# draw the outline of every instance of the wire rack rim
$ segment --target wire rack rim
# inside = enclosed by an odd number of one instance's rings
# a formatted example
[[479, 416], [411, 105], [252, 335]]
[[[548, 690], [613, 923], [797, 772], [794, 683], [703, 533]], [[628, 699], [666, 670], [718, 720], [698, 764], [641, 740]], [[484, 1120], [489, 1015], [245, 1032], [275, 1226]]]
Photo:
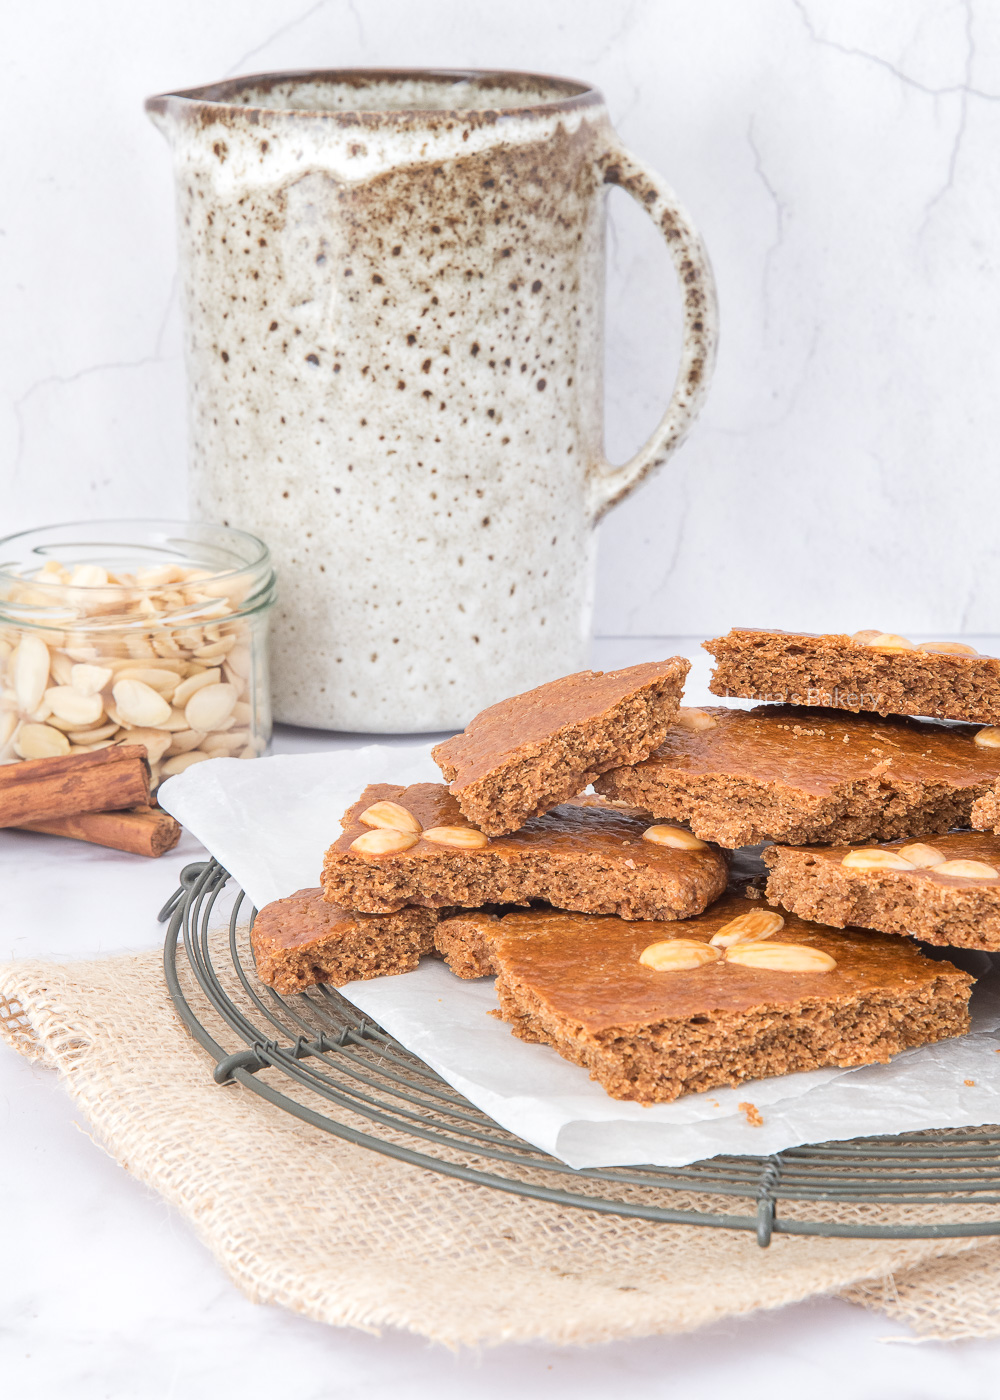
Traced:
[[[1000, 1129], [911, 1133], [801, 1146], [764, 1157], [723, 1155], [679, 1168], [649, 1166], [573, 1169], [502, 1128], [329, 986], [287, 999], [258, 982], [254, 969], [244, 965], [239, 943], [246, 896], [237, 889], [229, 920], [228, 956], [243, 995], [271, 1027], [257, 1025], [231, 997], [214, 963], [209, 934], [214, 911], [230, 877], [215, 859], [187, 866], [159, 916], [166, 925], [164, 973], [169, 993], [186, 1028], [214, 1061], [214, 1077], [220, 1085], [237, 1083], [305, 1122], [355, 1145], [477, 1185], [574, 1208], [656, 1222], [751, 1231], [765, 1248], [775, 1234], [881, 1239], [952, 1238], [1000, 1234], [1000, 1219], [914, 1220], [885, 1218], [884, 1207], [988, 1207], [1000, 1204], [1000, 1149]], [[206, 1028], [181, 985], [178, 958], [181, 949], [201, 996], [243, 1046], [223, 1047]], [[840, 1221], [778, 1215], [781, 1201], [872, 1208], [861, 1218]], [[374, 1131], [362, 1131], [291, 1096], [285, 1089], [294, 1086], [372, 1124]], [[746, 1200], [753, 1214], [696, 1209], [689, 1203], [690, 1193]], [[597, 1183], [645, 1192], [645, 1198], [596, 1196], [585, 1189]], [[542, 1181], [485, 1169], [493, 1162], [543, 1177]], [[265, 1077], [267, 1071], [283, 1076], [282, 1089]], [[567, 1189], [547, 1184], [558, 1177], [568, 1183]], [[417, 1141], [422, 1151], [396, 1140]]]

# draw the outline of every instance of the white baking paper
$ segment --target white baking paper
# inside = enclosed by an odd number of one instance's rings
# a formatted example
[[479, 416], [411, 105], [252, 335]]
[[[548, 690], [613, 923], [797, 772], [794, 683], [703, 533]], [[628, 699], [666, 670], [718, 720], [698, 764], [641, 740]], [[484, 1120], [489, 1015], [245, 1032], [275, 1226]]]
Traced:
[[[415, 973], [348, 984], [340, 992], [504, 1127], [576, 1168], [647, 1163], [675, 1167], [721, 1153], [766, 1154], [802, 1143], [918, 1129], [981, 1125], [1000, 1121], [1000, 972], [981, 977], [973, 995], [973, 1030], [968, 1036], [904, 1052], [887, 1065], [812, 1071], [687, 1096], [675, 1103], [644, 1107], [611, 1099], [587, 1074], [546, 1047], [516, 1040], [506, 1025], [487, 1014], [496, 1004], [491, 980], [456, 980], [442, 963], [426, 959]], [[257, 906], [318, 883], [324, 850], [340, 832], [339, 818], [368, 782], [408, 783], [441, 780], [426, 743], [401, 746], [375, 745], [352, 751], [276, 757], [250, 762], [222, 758], [196, 765], [160, 787], [160, 800], [225, 866]], [[738, 1106], [754, 1104], [764, 1121], [754, 1128]]]

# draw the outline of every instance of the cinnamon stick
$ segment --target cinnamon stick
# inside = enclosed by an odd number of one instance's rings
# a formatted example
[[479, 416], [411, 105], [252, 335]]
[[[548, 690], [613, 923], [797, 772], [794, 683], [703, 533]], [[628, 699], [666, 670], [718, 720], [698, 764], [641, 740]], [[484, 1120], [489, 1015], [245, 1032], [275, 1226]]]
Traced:
[[68, 837], [144, 856], [157, 857], [174, 847], [178, 842], [182, 828], [174, 818], [160, 808], [142, 806], [129, 810], [90, 813], [18, 824], [21, 829]]
[[150, 770], [145, 747], [140, 744], [114, 746], [88, 753], [30, 760], [18, 763], [0, 765], [0, 828], [90, 812], [100, 813], [148, 805], [150, 798]]

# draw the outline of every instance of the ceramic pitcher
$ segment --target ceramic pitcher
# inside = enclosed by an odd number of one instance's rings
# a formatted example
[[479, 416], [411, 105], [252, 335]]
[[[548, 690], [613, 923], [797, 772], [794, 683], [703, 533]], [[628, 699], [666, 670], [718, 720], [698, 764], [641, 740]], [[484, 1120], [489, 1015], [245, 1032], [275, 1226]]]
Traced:
[[[704, 398], [714, 358], [716, 314], [712, 276], [701, 240], [667, 183], [621, 147], [598, 91], [584, 83], [525, 73], [343, 70], [248, 76], [148, 99], [147, 110], [171, 142], [175, 163], [190, 405], [192, 505], [197, 516], [242, 528], [267, 540], [279, 574], [279, 601], [272, 630], [275, 716], [287, 722], [340, 730], [423, 732], [461, 727], [486, 704], [588, 664], [595, 523], [677, 448]], [[610, 466], [603, 454], [602, 391], [605, 195], [611, 184], [630, 192], [662, 232], [684, 293], [681, 365], [666, 412], [647, 444], [624, 466]]]

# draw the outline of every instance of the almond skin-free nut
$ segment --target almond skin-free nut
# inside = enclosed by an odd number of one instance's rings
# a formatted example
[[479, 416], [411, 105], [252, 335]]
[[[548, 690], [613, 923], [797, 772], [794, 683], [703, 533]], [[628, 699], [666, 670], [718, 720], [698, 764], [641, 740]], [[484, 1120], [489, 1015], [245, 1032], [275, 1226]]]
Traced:
[[898, 634], [876, 633], [874, 637], [864, 643], [864, 645], [881, 651], [894, 652], [911, 651], [916, 650], [915, 645], [908, 639]]
[[825, 973], [836, 967], [836, 960], [827, 953], [808, 945], [786, 944], [763, 942], [737, 945], [727, 951], [727, 962], [763, 970], [796, 973]]
[[176, 775], [199, 762], [207, 761], [211, 756], [197, 750], [177, 755], [166, 760], [160, 768], [160, 776], [167, 777]]
[[171, 733], [171, 742], [166, 752], [169, 758], [198, 748], [206, 736], [202, 731], [181, 730], [181, 731]]
[[995, 879], [1000, 878], [1000, 873], [993, 867], [986, 863], [970, 859], [956, 859], [942, 862], [934, 868], [934, 874], [971, 879]]
[[991, 726], [980, 729], [974, 737], [974, 743], [978, 746], [988, 748], [996, 748], [1000, 747], [1000, 728]]
[[128, 731], [123, 737], [122, 742], [129, 744], [140, 744], [146, 747], [148, 759], [151, 765], [159, 763], [169, 748], [173, 737], [169, 732], [159, 729], [134, 728]]
[[739, 915], [721, 927], [710, 940], [711, 946], [729, 948], [738, 944], [761, 941], [770, 938], [784, 927], [785, 919], [775, 911], [759, 910]]
[[115, 705], [119, 716], [124, 724], [146, 728], [163, 727], [171, 713], [171, 706], [167, 700], [143, 681], [127, 678], [116, 682], [112, 689]]
[[23, 759], [30, 759], [52, 757], [68, 754], [72, 745], [64, 733], [43, 723], [27, 723], [20, 728], [14, 741], [15, 752]]
[[58, 684], [67, 684], [82, 695], [89, 696], [98, 694], [112, 679], [114, 673], [109, 668], [83, 663], [76, 663], [69, 666], [69, 681], [63, 680], [58, 674], [57, 662], [64, 663], [69, 659], [56, 656], [52, 658], [52, 670]]
[[103, 704], [100, 694], [84, 695], [70, 686], [56, 686], [47, 689], [43, 698], [49, 705], [53, 714], [66, 721], [72, 721], [75, 727], [83, 727], [97, 724], [103, 714]]
[[236, 689], [226, 681], [202, 687], [191, 696], [184, 708], [184, 712], [189, 728], [210, 731], [217, 729], [230, 717], [238, 697]]
[[473, 827], [449, 826], [442, 826], [425, 830], [422, 834], [424, 839], [432, 843], [460, 849], [478, 849], [487, 846], [487, 838], [484, 833]]
[[720, 961], [721, 955], [718, 950], [698, 940], [678, 938], [657, 943], [647, 946], [640, 955], [639, 962], [655, 971], [674, 972], [693, 970], [710, 963]]
[[222, 682], [222, 674], [220, 669], [207, 669], [191, 676], [180, 682], [171, 698], [174, 705], [183, 709], [195, 692], [206, 686]]
[[133, 679], [141, 681], [149, 686], [169, 701], [178, 687], [178, 677], [175, 671], [168, 668], [143, 667], [138, 665], [120, 670], [117, 674], [116, 679]]
[[909, 870], [915, 868], [912, 862], [895, 852], [876, 848], [866, 848], [851, 851], [843, 857], [841, 864], [849, 869], [870, 870]]
[[399, 831], [386, 828], [379, 828], [367, 832], [356, 838], [348, 848], [361, 854], [375, 856], [399, 853], [411, 848], [420, 839], [416, 833]]
[[399, 831], [422, 832], [422, 826], [415, 816], [399, 804], [391, 801], [382, 801], [374, 804], [361, 813], [358, 819], [362, 824], [375, 828], [387, 828]]
[[717, 719], [703, 710], [695, 708], [683, 708], [679, 709], [675, 724], [677, 728], [693, 732], [701, 732], [716, 727], [718, 723]]
[[48, 683], [50, 661], [48, 649], [45, 643], [33, 633], [26, 633], [22, 637], [18, 646], [14, 670], [14, 685], [19, 707], [23, 713], [30, 714], [37, 709]]
[[707, 843], [701, 840], [685, 829], [666, 824], [658, 824], [645, 829], [642, 839], [652, 843], [682, 850], [691, 851], [708, 849]]
[[924, 642], [917, 644], [916, 649], [918, 651], [936, 654], [979, 655], [976, 649], [969, 645], [952, 641], [940, 641], [938, 642]]
[[939, 851], [927, 844], [918, 842], [909, 844], [899, 848], [898, 854], [917, 868], [925, 868], [939, 865], [945, 861], [946, 857]]

